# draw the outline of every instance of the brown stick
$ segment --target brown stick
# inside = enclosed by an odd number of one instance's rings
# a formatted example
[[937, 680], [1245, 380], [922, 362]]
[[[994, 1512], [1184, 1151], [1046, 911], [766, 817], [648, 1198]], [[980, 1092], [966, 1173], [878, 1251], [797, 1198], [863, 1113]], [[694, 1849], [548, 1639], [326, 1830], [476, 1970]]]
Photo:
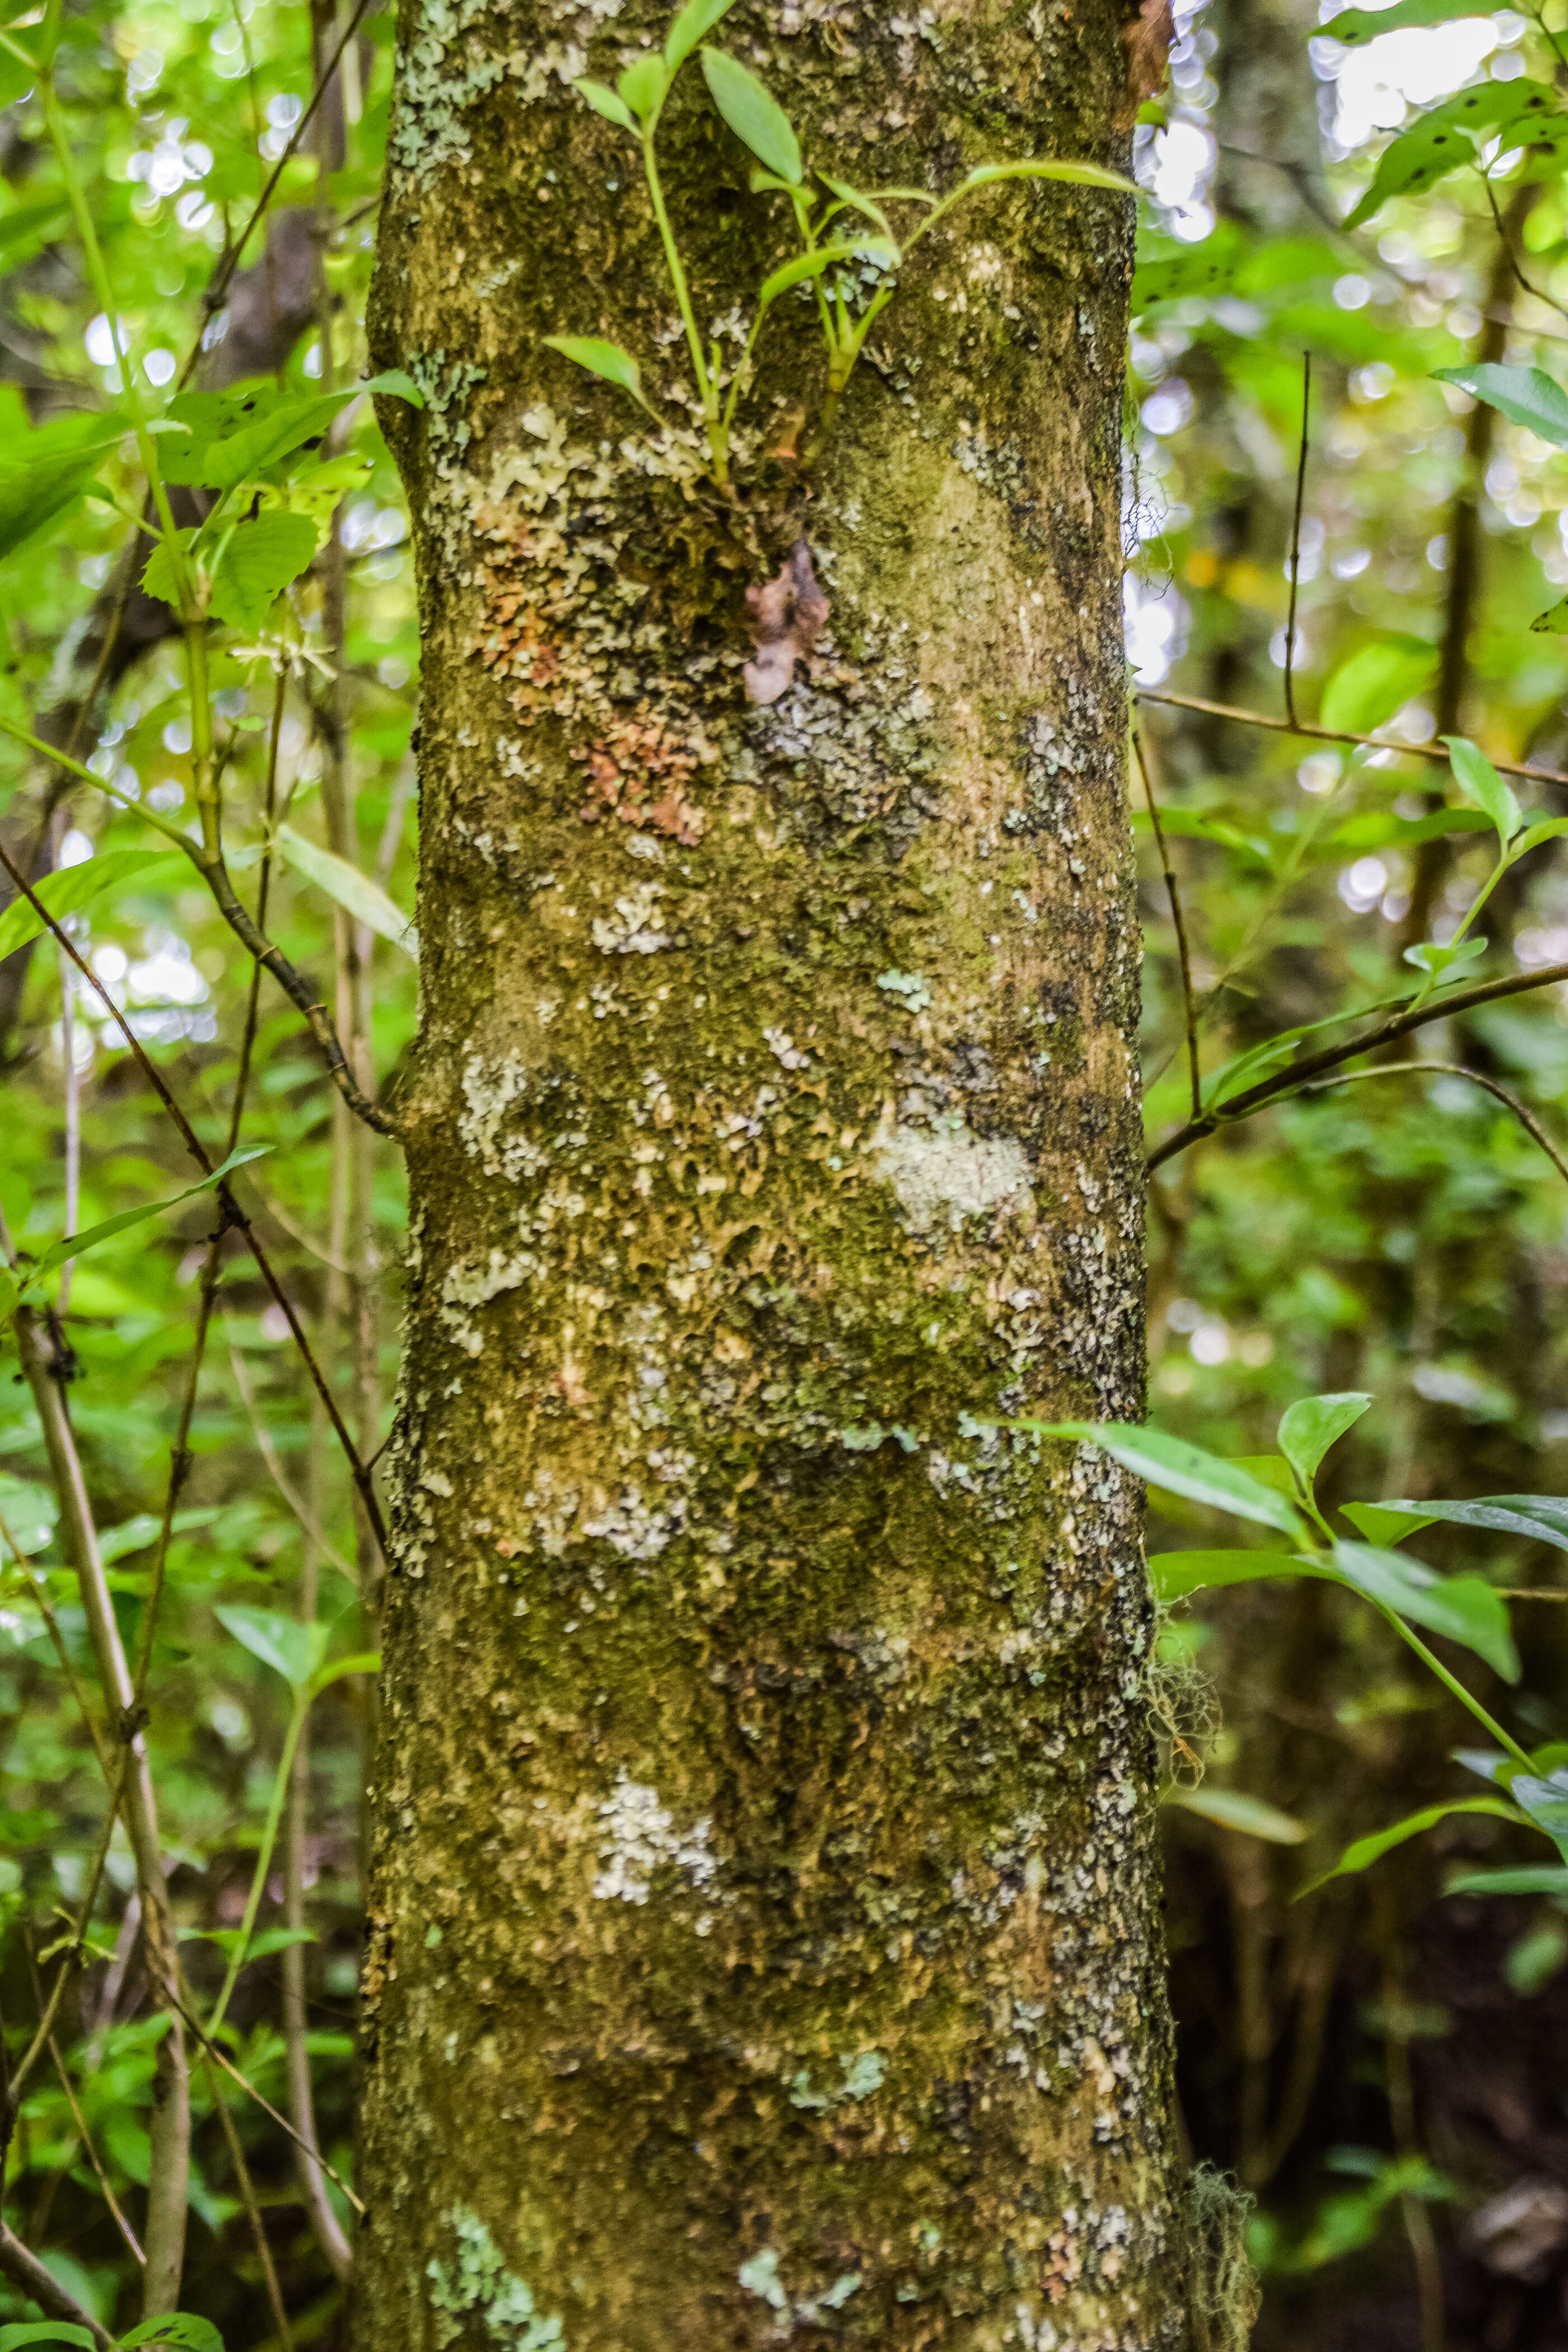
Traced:
[[1200, 1139], [1249, 1115], [1281, 1096], [1296, 1092], [1308, 1082], [1363, 1055], [1435, 1021], [1543, 986], [1568, 980], [1568, 962], [1447, 992], [1405, 1013], [1392, 1015], [1356, 1041], [1324, 1049], [1254, 1087], [1196, 1120], [1190, 1121], [1156, 1148], [1145, 1160], [1149, 1173]]
[[1188, 942], [1176, 878], [1172, 866], [1141, 737], [1134, 729], [1132, 741], [1172, 910], [1177, 945], [1183, 998], [1193, 1118], [1202, 1116], [1201, 1086], [1195, 1006]]
[[1410, 1061], [1381, 1064], [1370, 1070], [1344, 1073], [1302, 1090], [1310, 1093], [1390, 1075], [1430, 1072], [1458, 1076], [1482, 1088], [1508, 1108], [1548, 1158], [1564, 1180], [1568, 1182], [1568, 1162], [1520, 1097], [1489, 1076], [1460, 1065], [1443, 1062]]
[[[1311, 740], [1392, 751], [1401, 756], [1447, 764], [1449, 753], [1441, 744], [1390, 743], [1373, 736], [1328, 729], [1207, 699], [1138, 688], [1134, 699], [1190, 710], [1279, 733], [1290, 734]], [[1568, 788], [1568, 775], [1531, 765], [1494, 759], [1490, 761], [1500, 773]]]
[[1284, 690], [1287, 713], [1292, 727], [1297, 723], [1294, 687], [1294, 666], [1300, 571], [1300, 542], [1310, 441], [1310, 408], [1311, 380], [1311, 359], [1310, 350], [1303, 352], [1302, 415], [1293, 514], [1290, 558], [1289, 597], [1287, 627]]

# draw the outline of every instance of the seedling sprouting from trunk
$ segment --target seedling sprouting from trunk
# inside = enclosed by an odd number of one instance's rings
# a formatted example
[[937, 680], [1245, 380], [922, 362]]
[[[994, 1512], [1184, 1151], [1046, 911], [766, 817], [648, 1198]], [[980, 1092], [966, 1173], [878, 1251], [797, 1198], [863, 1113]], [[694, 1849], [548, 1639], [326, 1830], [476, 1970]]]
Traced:
[[[778, 299], [794, 286], [811, 281], [827, 361], [826, 397], [805, 454], [808, 462], [826, 438], [871, 328], [897, 290], [897, 274], [918, 242], [963, 199], [993, 183], [1026, 178], [1054, 179], [1136, 194], [1130, 180], [1102, 166], [1072, 161], [1029, 160], [980, 165], [944, 198], [908, 186], [865, 192], [805, 163], [790, 120], [757, 77], [735, 58], [704, 42], [732, 0], [689, 0], [670, 26], [662, 52], [642, 56], [620, 76], [615, 89], [585, 78], [574, 86], [590, 106], [636, 138], [687, 342], [706, 436], [711, 479], [722, 490], [730, 484], [731, 436], [738, 403], [752, 383], [754, 350], [763, 323]], [[801, 248], [763, 280], [742, 355], [726, 380], [719, 344], [703, 339], [663, 194], [655, 152], [659, 118], [679, 70], [697, 51], [710, 94], [726, 123], [754, 158], [752, 190], [776, 192], [786, 198]], [[644, 389], [638, 362], [621, 346], [599, 338], [552, 336], [544, 342], [588, 371], [621, 386], [655, 421], [662, 421]], [[907, 233], [895, 231], [889, 206], [921, 208]], [[870, 266], [879, 276], [868, 300], [862, 291], [862, 274]]]

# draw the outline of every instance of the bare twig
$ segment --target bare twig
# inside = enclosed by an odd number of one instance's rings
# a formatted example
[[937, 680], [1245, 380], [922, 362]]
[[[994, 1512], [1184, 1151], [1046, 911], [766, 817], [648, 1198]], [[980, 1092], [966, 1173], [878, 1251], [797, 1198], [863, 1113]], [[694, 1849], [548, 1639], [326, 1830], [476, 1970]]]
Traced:
[[[1136, 689], [1136, 700], [1186, 709], [1271, 731], [1321, 741], [1358, 746], [1446, 764], [1449, 754], [1440, 743], [1389, 742], [1378, 737], [1301, 723], [1240, 707], [1196, 698], [1141, 688]], [[1500, 773], [1568, 788], [1568, 774], [1495, 758], [1490, 762]]]
[[113, 2341], [108, 2330], [56, 2280], [52, 2273], [30, 2252], [4, 2221], [0, 2220], [0, 2273], [50, 2317], [84, 2328], [100, 2352], [113, 2352]]
[[1289, 593], [1284, 675], [1284, 693], [1288, 718], [1292, 728], [1298, 724], [1294, 684], [1294, 671], [1300, 572], [1300, 534], [1310, 441], [1310, 410], [1311, 378], [1311, 361], [1310, 350], [1302, 352], [1302, 404], [1301, 425], [1293, 513], [1289, 576]]
[[283, 2352], [293, 2352], [293, 2338], [253, 2180], [239, 2136], [225, 2099], [217, 2071], [209, 2050], [205, 2054], [209, 2092], [223, 2134], [262, 2271], [273, 2320]]
[[79, 2137], [114, 2223], [138, 2267], [145, 2269], [146, 2256], [116, 2197], [96, 2149], [55, 2039], [51, 2033], [47, 2046]]
[[250, 1422], [255, 1443], [271, 1479], [309, 1541], [318, 1547], [352, 1585], [359, 1582], [356, 1570], [329, 1540], [303, 1498], [290, 1482], [259, 1412], [257, 1400], [239, 1351], [226, 1329], [229, 1359], [234, 1379]]
[[1512, 975], [1426, 999], [1410, 1010], [1392, 1014], [1360, 1037], [1322, 1050], [1262, 1081], [1168, 1137], [1148, 1157], [1145, 1169], [1151, 1172], [1202, 1138], [1248, 1116], [1281, 1097], [1295, 1093], [1324, 1074], [1430, 1024], [1487, 1003], [1568, 980], [1568, 962]]
[[1371, 1069], [1340, 1074], [1301, 1089], [1306, 1093], [1318, 1093], [1337, 1087], [1397, 1074], [1427, 1073], [1447, 1075], [1462, 1078], [1486, 1091], [1508, 1108], [1568, 1182], [1568, 1162], [1529, 1108], [1520, 1098], [1489, 1076], [1458, 1064], [1419, 1060], [1381, 1064]]
[[1173, 872], [1142, 739], [1134, 729], [1132, 741], [1170, 903], [1177, 945], [1183, 999], [1193, 1118], [1201, 1117], [1202, 1104], [1196, 1013], [1188, 941], [1176, 877]]
[[[289, 2123], [207, 2037], [195, 2016], [182, 2005], [181, 2015], [201, 2044], [205, 2054], [244, 2090], [250, 2098], [297, 2144], [300, 2144], [300, 2136]], [[315, 2158], [339, 2189], [356, 2213], [363, 2217], [365, 2211], [364, 2204], [325, 2158], [319, 2156]]]

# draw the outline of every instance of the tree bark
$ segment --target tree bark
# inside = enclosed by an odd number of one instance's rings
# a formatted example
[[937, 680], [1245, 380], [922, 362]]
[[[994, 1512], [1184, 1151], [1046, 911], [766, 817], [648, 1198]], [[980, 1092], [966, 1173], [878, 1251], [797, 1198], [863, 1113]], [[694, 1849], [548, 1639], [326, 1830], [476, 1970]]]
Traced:
[[[826, 2338], [885, 2347], [1229, 2346], [1185, 2248], [1152, 1849], [1148, 1599], [1135, 1486], [1104, 1457], [990, 1423], [1015, 1414], [1137, 1417], [1143, 1372], [1136, 931], [1123, 776], [1120, 428], [1132, 205], [1114, 192], [1038, 184], [987, 189], [918, 248], [809, 482], [786, 454], [823, 401], [814, 294], [786, 297], [764, 335], [731, 501], [701, 481], [678, 323], [633, 143], [565, 86], [584, 69], [609, 81], [664, 21], [607, 22], [582, 47], [541, 0], [499, 14], [407, 7], [371, 341], [426, 388], [424, 415], [383, 406], [410, 493], [423, 624], [421, 1029], [406, 1109], [412, 1240], [364, 1980], [359, 2343], [647, 2352]], [[1124, 166], [1131, 110], [1120, 0], [910, 17], [752, 0], [714, 37], [764, 77], [828, 172], [945, 193], [973, 163], [1051, 154]], [[742, 332], [758, 278], [790, 248], [690, 67], [665, 114], [660, 159], [702, 326]], [[811, 659], [770, 708], [746, 705], [747, 602], [804, 533], [832, 609]], [[635, 352], [670, 431], [541, 346], [545, 333], [607, 335]]]

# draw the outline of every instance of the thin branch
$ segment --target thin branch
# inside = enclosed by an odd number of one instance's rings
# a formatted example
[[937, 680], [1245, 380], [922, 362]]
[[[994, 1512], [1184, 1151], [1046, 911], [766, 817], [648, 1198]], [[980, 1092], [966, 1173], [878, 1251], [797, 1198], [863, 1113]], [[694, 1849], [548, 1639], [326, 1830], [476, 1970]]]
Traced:
[[1284, 680], [1284, 694], [1289, 722], [1293, 729], [1298, 725], [1294, 683], [1297, 609], [1299, 593], [1300, 535], [1310, 441], [1310, 410], [1311, 382], [1310, 351], [1303, 351], [1302, 414], [1293, 514]]
[[1337, 1087], [1397, 1074], [1426, 1073], [1442, 1074], [1460, 1077], [1480, 1087], [1509, 1109], [1568, 1183], [1568, 1160], [1562, 1154], [1526, 1105], [1516, 1096], [1489, 1076], [1459, 1065], [1421, 1060], [1378, 1065], [1373, 1069], [1339, 1074], [1305, 1088], [1301, 1091], [1314, 1094]]
[[270, 1477], [308, 1540], [316, 1546], [352, 1585], [358, 1585], [358, 1572], [328, 1538], [306, 1504], [289, 1480], [258, 1411], [257, 1400], [238, 1349], [225, 1328], [233, 1377], [250, 1421], [254, 1440]]
[[[384, 1554], [386, 1540], [384, 1526], [373, 1484], [292, 1305], [244, 1213], [226, 1183], [217, 1189], [225, 1217], [241, 1232], [272, 1297], [283, 1314], [342, 1448], [370, 1525]], [[215, 1166], [160, 1073], [92, 969], [79, 953], [64, 929], [46, 908], [0, 842], [0, 863], [46, 926], [66, 950], [119, 1028], [145, 1077], [178, 1128], [188, 1152], [205, 1176], [213, 1174]]]
[[33, 2254], [4, 2221], [0, 2220], [0, 2273], [50, 2317], [84, 2328], [100, 2352], [113, 2352], [113, 2341], [108, 2330], [56, 2280], [52, 2273]]
[[[232, 2078], [262, 2110], [298, 2145], [305, 2146], [291, 2125], [226, 2057], [215, 2042], [209, 2041], [196, 2018], [182, 2004], [180, 2013], [202, 2046], [204, 2054]], [[340, 2189], [354, 2211], [363, 2218], [366, 2210], [363, 2201], [325, 2158], [313, 2150], [307, 2150]]]
[[1176, 877], [1171, 861], [1142, 740], [1136, 730], [1132, 730], [1132, 741], [1170, 903], [1177, 944], [1183, 999], [1193, 1118], [1202, 1116], [1202, 1101], [1196, 1014], [1188, 941]]
[[47, 2045], [56, 2073], [89, 2162], [117, 2229], [138, 2267], [145, 2270], [146, 2256], [115, 2195], [94, 2145], [57, 2043], [51, 2032]]
[[1560, 963], [1427, 998], [1415, 1009], [1393, 1014], [1360, 1037], [1340, 1045], [1324, 1048], [1301, 1062], [1264, 1080], [1170, 1136], [1147, 1157], [1145, 1167], [1150, 1173], [1199, 1139], [1248, 1116], [1283, 1096], [1293, 1094], [1319, 1076], [1436, 1021], [1546, 985], [1568, 981], [1568, 963]]
[[217, 2072], [210, 2052], [205, 2053], [209, 2093], [220, 2123], [229, 2158], [261, 2266], [275, 2327], [285, 2352], [293, 2352], [293, 2338], [251, 2173], [236, 2125], [224, 2097]]
[[[1440, 743], [1388, 742], [1377, 737], [1301, 723], [1247, 709], [1194, 697], [1138, 688], [1134, 699], [1194, 711], [1275, 732], [1326, 742], [1363, 747], [1446, 764], [1449, 754]], [[1568, 788], [1568, 775], [1531, 765], [1493, 759], [1490, 763], [1500, 773]]]

